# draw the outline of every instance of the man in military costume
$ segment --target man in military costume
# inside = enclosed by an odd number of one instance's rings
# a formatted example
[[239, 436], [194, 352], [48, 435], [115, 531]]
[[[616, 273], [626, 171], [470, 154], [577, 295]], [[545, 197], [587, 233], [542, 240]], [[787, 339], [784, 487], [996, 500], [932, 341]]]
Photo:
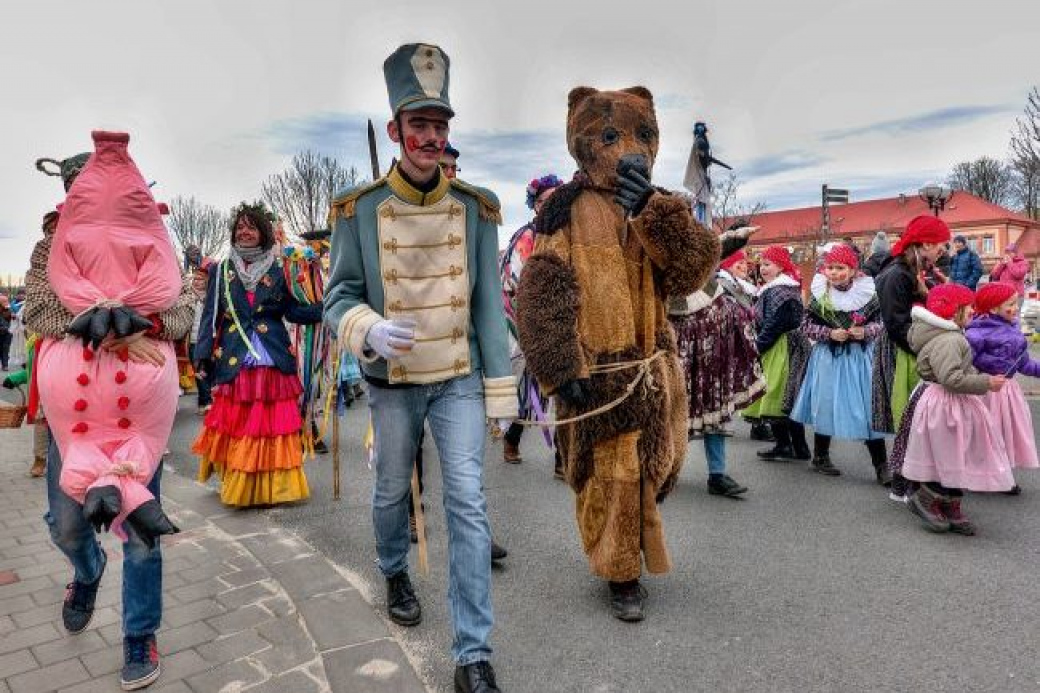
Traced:
[[399, 161], [384, 178], [340, 195], [333, 201], [331, 266], [325, 301], [325, 321], [337, 332], [341, 346], [358, 357], [370, 389], [370, 405], [375, 436], [376, 483], [373, 498], [373, 518], [380, 569], [387, 580], [389, 618], [409, 627], [421, 622], [421, 609], [408, 577], [408, 498], [416, 445], [426, 419], [440, 454], [449, 542], [449, 598], [454, 630], [455, 690], [464, 693], [497, 693], [488, 640], [493, 622], [490, 594], [490, 536], [482, 480], [486, 420], [506, 420], [517, 415], [516, 387], [511, 373], [506, 327], [497, 268], [499, 204], [493, 193], [444, 176], [438, 164], [446, 146], [452, 110], [448, 96], [448, 56], [436, 45], [412, 44], [400, 47], [383, 63], [393, 118], [386, 128], [391, 139], [400, 145]]

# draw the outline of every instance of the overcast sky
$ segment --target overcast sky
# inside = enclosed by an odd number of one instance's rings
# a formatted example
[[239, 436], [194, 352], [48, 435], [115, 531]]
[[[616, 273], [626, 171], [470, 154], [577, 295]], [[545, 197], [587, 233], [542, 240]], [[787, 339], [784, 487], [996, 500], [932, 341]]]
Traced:
[[735, 166], [745, 199], [765, 201], [771, 209], [818, 204], [821, 183], [850, 188], [853, 201], [897, 194], [944, 176], [955, 162], [985, 155], [1005, 157], [1011, 129], [1038, 74], [1040, 3], [1009, 0], [979, 2], [902, 0], [634, 2], [407, 2], [159, 0], [51, 1], [7, 4], [0, 27], [0, 191], [0, 275], [25, 272], [42, 214], [62, 199], [61, 182], [33, 170], [37, 157], [61, 158], [89, 149], [92, 128], [130, 131], [131, 152], [159, 200], [187, 194], [223, 208], [258, 197], [261, 180], [283, 168], [295, 151], [312, 147], [369, 171], [364, 121], [371, 116], [379, 126], [384, 166], [393, 154], [384, 125], [389, 116], [381, 63], [401, 42], [439, 43], [451, 57], [451, 99], [456, 110], [451, 139], [461, 151], [461, 177], [496, 190], [506, 208], [503, 235], [528, 219], [522, 190], [532, 177], [551, 171], [566, 177], [575, 169], [564, 140], [567, 92], [580, 84], [606, 89], [642, 84], [654, 92], [662, 135], [654, 182], [674, 188], [680, 185], [696, 119], [709, 122], [715, 155]]

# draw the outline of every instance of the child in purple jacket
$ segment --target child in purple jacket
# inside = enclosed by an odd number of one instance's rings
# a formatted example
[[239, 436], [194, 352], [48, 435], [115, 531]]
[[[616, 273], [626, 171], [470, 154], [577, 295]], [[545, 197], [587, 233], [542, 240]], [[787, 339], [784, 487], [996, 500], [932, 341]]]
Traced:
[[[1004, 387], [984, 396], [1002, 434], [1009, 458], [1015, 468], [1040, 468], [1038, 459], [1030, 410], [1019, 384], [1011, 377], [1018, 373], [1040, 379], [1040, 363], [1030, 357], [1026, 339], [1018, 327], [1018, 295], [1014, 285], [1001, 282], [992, 282], [982, 287], [976, 295], [977, 316], [966, 329], [965, 335], [972, 348], [974, 366], [985, 374], [1006, 376], [1008, 380]], [[1017, 485], [1008, 494], [1021, 493]]]

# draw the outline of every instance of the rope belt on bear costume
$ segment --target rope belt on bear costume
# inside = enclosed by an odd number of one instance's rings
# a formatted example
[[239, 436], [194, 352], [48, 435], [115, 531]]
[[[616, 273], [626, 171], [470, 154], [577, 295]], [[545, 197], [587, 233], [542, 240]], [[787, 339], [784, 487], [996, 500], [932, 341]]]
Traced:
[[100, 308], [112, 309], [115, 308], [123, 307], [124, 303], [117, 299], [109, 299], [98, 299], [94, 304], [89, 306], [78, 314], [74, 316], [72, 322], [81, 317], [85, 314], [95, 309]]
[[633, 380], [626, 386], [625, 390], [618, 398], [595, 409], [566, 419], [546, 420], [541, 421], [526, 419], [513, 421], [521, 426], [557, 426], [576, 423], [603, 414], [615, 408], [632, 396], [641, 385], [647, 394], [657, 389], [651, 370], [653, 363], [667, 355], [666, 351], [658, 351], [646, 359], [634, 360], [589, 366], [589, 375], [614, 373], [634, 368], [638, 370]]

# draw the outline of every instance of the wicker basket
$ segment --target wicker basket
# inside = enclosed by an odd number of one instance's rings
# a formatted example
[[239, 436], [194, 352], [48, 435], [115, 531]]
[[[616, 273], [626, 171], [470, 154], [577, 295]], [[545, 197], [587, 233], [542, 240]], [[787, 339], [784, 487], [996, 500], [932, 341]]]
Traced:
[[17, 428], [21, 427], [27, 413], [26, 398], [23, 390], [19, 387], [18, 391], [21, 396], [22, 401], [21, 405], [13, 405], [5, 403], [0, 403], [0, 428]]

